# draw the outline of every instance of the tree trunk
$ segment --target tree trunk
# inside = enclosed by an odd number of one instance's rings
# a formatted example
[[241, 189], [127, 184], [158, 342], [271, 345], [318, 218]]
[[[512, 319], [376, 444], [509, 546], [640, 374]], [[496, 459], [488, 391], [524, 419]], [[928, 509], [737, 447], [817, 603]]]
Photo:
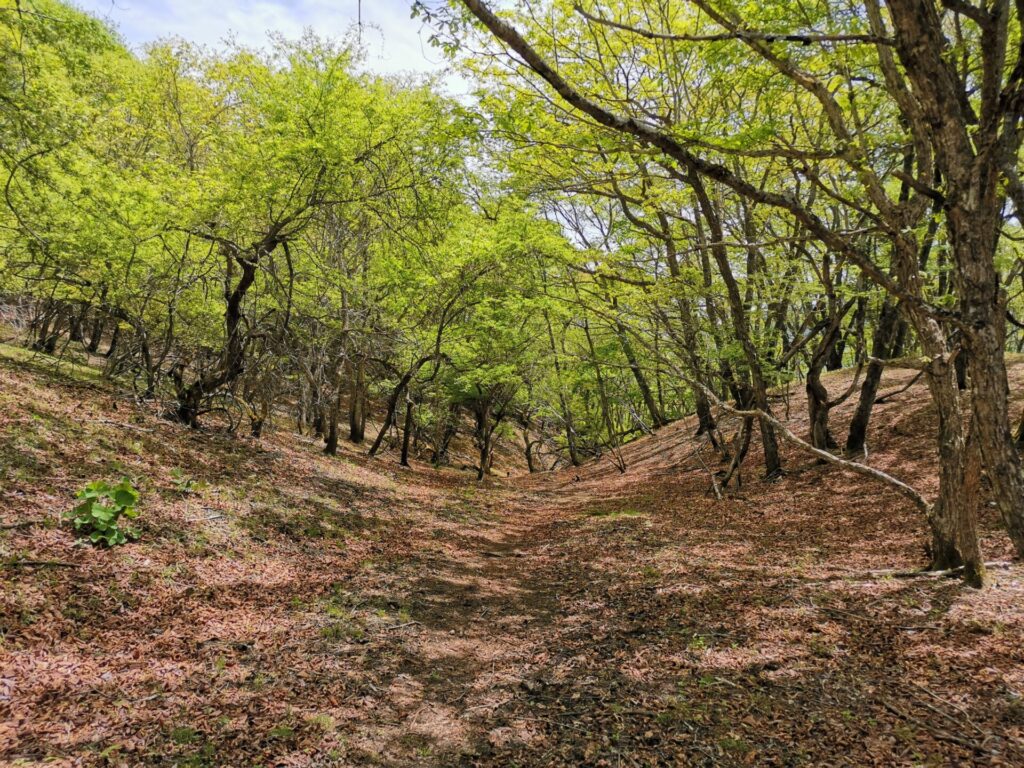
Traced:
[[1016, 448], [1009, 422], [1009, 397], [1001, 328], [975, 326], [969, 334], [969, 360], [973, 411], [981, 454], [987, 474], [991, 482], [993, 496], [1018, 557], [1024, 557], [1024, 481], [1020, 457]]
[[927, 375], [930, 390], [938, 412], [939, 426], [938, 434], [940, 475], [939, 496], [935, 504], [932, 520], [931, 568], [936, 571], [958, 567], [965, 564], [965, 553], [969, 558], [978, 546], [973, 520], [965, 493], [964, 480], [965, 439], [954, 366], [936, 357], [932, 362]]
[[105, 358], [110, 359], [116, 352], [120, 339], [121, 332], [120, 328], [120, 324], [115, 322], [114, 329], [112, 333], [109, 346], [105, 354]]
[[91, 354], [96, 354], [99, 349], [105, 324], [103, 314], [98, 310], [96, 310], [89, 336], [89, 343], [86, 350]]
[[[704, 219], [708, 222], [712, 237], [710, 249], [726, 287], [727, 296], [735, 334], [743, 350], [745, 361], [750, 374], [755, 407], [769, 415], [771, 410], [768, 400], [766, 383], [758, 354], [750, 334], [747, 319], [747, 311], [729, 261], [722, 226], [718, 214], [699, 177], [694, 176], [692, 182]], [[762, 417], [759, 422], [765, 458], [766, 477], [776, 477], [783, 471], [778, 444], [773, 425]]]
[[437, 467], [448, 460], [448, 452], [451, 441], [457, 433], [460, 407], [457, 403], [453, 403], [450, 407], [447, 417], [444, 421], [443, 430], [435, 445], [431, 460], [433, 465]]
[[546, 322], [554, 370], [558, 386], [558, 392], [559, 402], [562, 414], [566, 438], [567, 448], [572, 466], [579, 466], [581, 462], [579, 458], [572, 412], [565, 393], [562, 381], [562, 373], [550, 316], [548, 312], [544, 309], [544, 315]]
[[816, 448], [823, 450], [832, 450], [838, 447], [829, 429], [830, 406], [828, 400], [828, 391], [821, 382], [821, 368], [814, 368], [808, 371], [806, 386], [810, 422], [811, 438], [810, 442]]
[[830, 297], [832, 316], [816, 345], [809, 364], [805, 387], [807, 393], [812, 446], [821, 450], [832, 450], [838, 447], [830, 431], [829, 420], [832, 404], [829, 400], [828, 391], [821, 380], [822, 372], [832, 357], [835, 349], [841, 341], [840, 330], [844, 313], [834, 306], [834, 298]]
[[535, 462], [533, 452], [533, 446], [540, 441], [531, 441], [528, 431], [524, 428], [525, 457], [527, 464], [528, 470], [531, 474], [536, 472]]
[[365, 362], [361, 357], [355, 359], [352, 365], [352, 373], [350, 381], [349, 426], [349, 440], [356, 444], [362, 443], [365, 437], [366, 409]]
[[838, 338], [835, 343], [830, 352], [825, 363], [825, 369], [830, 372], [842, 369], [843, 365], [846, 342], [844, 338]]
[[372, 457], [378, 452], [388, 431], [394, 425], [399, 400], [409, 383], [420, 369], [428, 362], [435, 359], [436, 355], [429, 355], [421, 358], [402, 376], [388, 400], [384, 423], [368, 453]]
[[646, 408], [652, 420], [652, 428], [656, 429], [665, 425], [666, 421], [662, 415], [636, 355], [633, 347], [629, 340], [627, 331], [624, 325], [616, 319], [615, 324], [616, 335], [627, 361], [630, 369], [639, 389]]
[[[982, 458], [992, 486], [992, 493], [1019, 558], [1024, 556], [1024, 472], [1012, 438], [1009, 413], [1008, 383], [1004, 357], [1006, 303], [994, 260], [1005, 207], [1005, 165], [1016, 162], [1020, 142], [1017, 133], [1019, 102], [1016, 97], [1020, 79], [1019, 67], [1011, 71], [1004, 60], [1010, 15], [1008, 2], [977, 7], [985, 20], [980, 25], [979, 70], [985, 73], [983, 85], [968, 93], [966, 84], [950, 75], [946, 30], [934, 4], [920, 0], [890, 0], [886, 4], [893, 21], [897, 52], [909, 78], [920, 114], [918, 133], [935, 148], [935, 162], [944, 182], [942, 209], [955, 263], [956, 290], [972, 389], [972, 409]], [[980, 119], [972, 126], [966, 116], [974, 110], [953, 106], [977, 95]]]
[[491, 433], [489, 428], [490, 414], [490, 406], [488, 402], [477, 403], [475, 408], [477, 445], [479, 449], [479, 464], [477, 470], [477, 480], [482, 481], [486, 475], [490, 459], [491, 443]]
[[226, 338], [216, 369], [211, 373], [200, 377], [188, 386], [179, 386], [177, 392], [178, 402], [177, 419], [193, 427], [198, 426], [198, 410], [202, 400], [238, 378], [244, 371], [245, 344], [242, 327], [242, 304], [249, 289], [255, 281], [259, 256], [269, 252], [272, 247], [263, 242], [257, 249], [253, 258], [247, 258], [225, 246], [222, 252], [227, 260], [229, 281], [233, 265], [237, 264], [241, 270], [239, 280], [229, 293], [226, 288], [225, 326]]
[[964, 567], [963, 579], [969, 585], [978, 588], [984, 587], [986, 579], [985, 568], [976, 530], [977, 511], [981, 492], [980, 483], [982, 468], [982, 460], [975, 423], [972, 419], [968, 432], [965, 460], [964, 481], [964, 504], [957, 525], [959, 537], [959, 548]]
[[409, 467], [409, 456], [410, 440], [413, 430], [413, 402], [410, 397], [407, 402], [403, 434], [403, 438], [400, 461], [400, 465]]
[[992, 493], [1018, 557], [1024, 557], [1024, 472], [1010, 426], [1009, 389], [1005, 360], [1006, 297], [1000, 286], [994, 265], [995, 235], [985, 238], [984, 226], [975, 228], [975, 216], [953, 210], [949, 215], [958, 273], [958, 285], [965, 328], [963, 341], [966, 353], [972, 392], [972, 408], [980, 451], [992, 488]]
[[327, 434], [325, 440], [324, 454], [333, 456], [337, 454], [339, 438], [339, 425], [342, 402], [342, 393], [343, 389], [339, 380], [338, 382], [334, 401], [328, 412]]
[[84, 342], [85, 336], [85, 322], [89, 306], [84, 302], [79, 312], [75, 314], [69, 310], [69, 340], [73, 342]]
[[850, 424], [845, 449], [848, 454], [860, 454], [864, 452], [868, 427], [884, 368], [882, 364], [874, 360], [884, 360], [892, 356], [899, 325], [899, 312], [893, 299], [887, 297], [881, 309], [872, 344], [872, 361], [868, 364], [859, 397], [858, 405]]

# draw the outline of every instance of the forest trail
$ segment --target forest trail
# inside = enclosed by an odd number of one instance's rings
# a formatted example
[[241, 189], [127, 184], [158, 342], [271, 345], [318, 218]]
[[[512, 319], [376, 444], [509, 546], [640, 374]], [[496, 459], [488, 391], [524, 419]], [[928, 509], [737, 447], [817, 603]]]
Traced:
[[[923, 523], [903, 499], [790, 452], [787, 475], [775, 484], [745, 476], [743, 488], [716, 500], [690, 424], [679, 422], [622, 449], [629, 470], [621, 475], [608, 460], [561, 472], [476, 484], [464, 472], [397, 469], [393, 456], [325, 458], [311, 439], [278, 432], [258, 443], [191, 431], [161, 420], [99, 386], [0, 363], [0, 437], [6, 527], [0, 536], [4, 567], [0, 662], [0, 764], [117, 765], [447, 766], [860, 765], [1020, 765], [1024, 760], [1024, 573], [1019, 565], [993, 570], [994, 586], [977, 593], [952, 580], [886, 574], [920, 567]], [[140, 542], [109, 552], [78, 546], [54, 520], [84, 481], [121, 473], [138, 478], [143, 494]], [[879, 409], [872, 463], [928, 487], [927, 402], [915, 389]], [[989, 560], [1008, 560], [1009, 551], [992, 513], [984, 513], [982, 534]], [[793, 429], [802, 429], [803, 401], [794, 395], [789, 408]], [[178, 468], [197, 484], [184, 494], [171, 477]], [[70, 567], [28, 567], [44, 560]]]

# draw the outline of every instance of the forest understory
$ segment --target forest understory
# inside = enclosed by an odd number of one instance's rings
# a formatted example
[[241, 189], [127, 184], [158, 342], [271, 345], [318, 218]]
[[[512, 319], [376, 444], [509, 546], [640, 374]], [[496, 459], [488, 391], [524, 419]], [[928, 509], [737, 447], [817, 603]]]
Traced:
[[[401, 469], [391, 453], [369, 459], [344, 445], [339, 457], [324, 456], [313, 439], [278, 430], [258, 441], [173, 424], [97, 380], [0, 358], [0, 529], [0, 765], [356, 766], [1024, 765], [1024, 577], [993, 511], [984, 506], [979, 528], [993, 583], [976, 591], [953, 579], [922, 575], [927, 528], [912, 504], [889, 489], [788, 451], [786, 475], [772, 483], [758, 478], [755, 455], [740, 487], [717, 500], [709, 480], [715, 459], [686, 418], [623, 448], [624, 475], [608, 459], [573, 469], [475, 483], [472, 473], [423, 465]], [[869, 446], [871, 464], [934, 492], [933, 410], [923, 385], [877, 405]], [[110, 550], [81, 546], [60, 519], [78, 488], [91, 479], [124, 474], [140, 488], [140, 541]], [[797, 433], [807, 430], [804, 396], [793, 386], [786, 423]], [[913, 374], [888, 372], [882, 390], [899, 389]], [[1009, 372], [1019, 392], [1024, 366], [1016, 362]], [[850, 419], [851, 405], [834, 413], [837, 426]], [[852, 373], [839, 371], [828, 378], [840, 388]]]

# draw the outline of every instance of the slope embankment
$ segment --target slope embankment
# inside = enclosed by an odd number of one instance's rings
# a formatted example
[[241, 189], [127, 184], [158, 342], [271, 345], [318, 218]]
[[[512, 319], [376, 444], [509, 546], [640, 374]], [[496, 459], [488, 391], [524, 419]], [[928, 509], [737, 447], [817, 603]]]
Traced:
[[[772, 483], [760, 480], [755, 448], [740, 488], [718, 500], [709, 485], [714, 459], [684, 420], [624, 448], [625, 474], [606, 460], [563, 472], [476, 485], [468, 473], [398, 468], [390, 457], [370, 461], [353, 450], [329, 459], [309, 440], [279, 431], [258, 442], [171, 425], [89, 377], [60, 375], [4, 360], [0, 365], [0, 581], [0, 763], [14, 765], [533, 765], [1018, 765], [1024, 762], [1024, 572], [1016, 565], [994, 570], [994, 585], [979, 593], [950, 580], [901, 574], [923, 564], [924, 525], [909, 503], [885, 489], [787, 450], [787, 475]], [[878, 407], [869, 460], [927, 491], [934, 475], [927, 398], [919, 386]], [[130, 476], [141, 492], [138, 542], [108, 550], [79, 544], [60, 518], [85, 482]], [[1009, 560], [1009, 545], [986, 510], [982, 534], [989, 559]], [[806, 429], [802, 398], [792, 392], [787, 415], [794, 431]], [[845, 405], [835, 413], [837, 431], [850, 415]], [[847, 373], [828, 381], [839, 392]]]

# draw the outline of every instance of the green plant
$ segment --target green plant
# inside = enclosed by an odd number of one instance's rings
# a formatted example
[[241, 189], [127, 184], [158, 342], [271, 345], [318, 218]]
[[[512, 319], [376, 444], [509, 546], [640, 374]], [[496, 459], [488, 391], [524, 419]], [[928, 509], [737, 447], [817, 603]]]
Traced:
[[203, 485], [202, 483], [187, 475], [179, 468], [175, 468], [170, 471], [171, 480], [174, 485], [177, 492], [183, 496], [186, 496], [197, 493], [202, 489]]
[[176, 744], [183, 745], [191, 744], [197, 741], [200, 737], [199, 732], [191, 727], [183, 726], [173, 727], [170, 733], [170, 740]]
[[113, 485], [101, 480], [90, 483], [75, 495], [81, 502], [64, 516], [71, 521], [76, 531], [87, 536], [92, 543], [113, 546], [123, 544], [138, 537], [138, 532], [121, 524], [121, 518], [135, 519], [139, 513], [135, 506], [139, 498], [139, 494], [128, 478], [123, 478], [118, 484]]

